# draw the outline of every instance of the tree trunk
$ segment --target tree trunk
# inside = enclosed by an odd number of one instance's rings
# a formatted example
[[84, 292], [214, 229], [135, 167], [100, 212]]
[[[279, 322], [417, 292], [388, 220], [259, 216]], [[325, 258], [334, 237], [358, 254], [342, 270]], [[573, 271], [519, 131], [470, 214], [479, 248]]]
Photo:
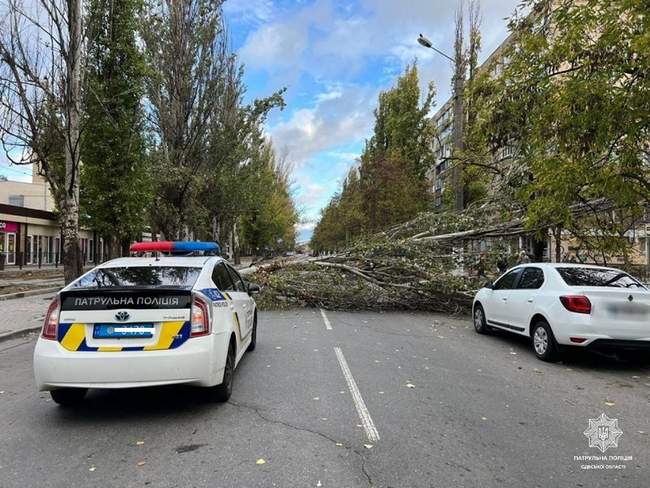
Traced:
[[119, 239], [115, 236], [107, 237], [108, 247], [108, 259], [113, 259], [119, 257], [121, 253], [120, 246], [121, 245]]
[[555, 230], [555, 262], [561, 262], [562, 256], [562, 248], [561, 244], [562, 234], [562, 228], [561, 226], [557, 226]]
[[454, 60], [455, 70], [454, 74], [453, 105], [453, 130], [452, 134], [453, 148], [452, 183], [454, 190], [454, 208], [456, 212], [461, 212], [464, 208], [464, 192], [463, 169], [460, 161], [460, 157], [464, 148], [464, 109], [463, 105], [464, 99], [464, 85], [466, 70], [466, 64], [463, 49], [464, 32], [463, 29], [463, 11], [461, 5], [456, 14], [456, 35], [454, 47], [455, 53]]
[[241, 264], [240, 249], [240, 245], [239, 241], [237, 221], [236, 220], [233, 224], [232, 236], [233, 250], [233, 261], [235, 265]]
[[63, 199], [62, 235], [64, 240], [63, 253], [64, 278], [66, 285], [82, 274], [82, 266], [79, 242], [79, 153], [81, 98], [81, 45], [82, 37], [81, 24], [82, 20], [81, 7], [81, 0], [68, 0], [68, 17], [69, 47], [66, 66], [68, 83], [65, 101], [68, 129], [66, 133], [65, 162], [65, 189]]

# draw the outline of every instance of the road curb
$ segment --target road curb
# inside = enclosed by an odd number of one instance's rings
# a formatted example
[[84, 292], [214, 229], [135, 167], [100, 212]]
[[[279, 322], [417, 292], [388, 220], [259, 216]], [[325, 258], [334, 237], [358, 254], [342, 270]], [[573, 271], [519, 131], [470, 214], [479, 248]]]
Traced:
[[2, 301], [27, 297], [50, 293], [57, 292], [63, 287], [57, 287], [43, 288], [21, 292], [0, 295], [0, 301]]
[[42, 326], [36, 326], [3, 334], [0, 334], [0, 343], [19, 337], [32, 332], [36, 332], [41, 330]]

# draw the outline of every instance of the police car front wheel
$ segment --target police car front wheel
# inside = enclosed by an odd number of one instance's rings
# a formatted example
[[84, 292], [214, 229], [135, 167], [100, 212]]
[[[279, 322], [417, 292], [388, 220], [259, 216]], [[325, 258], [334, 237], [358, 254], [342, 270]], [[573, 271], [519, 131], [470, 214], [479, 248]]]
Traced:
[[65, 406], [71, 406], [80, 403], [84, 398], [86, 396], [87, 390], [86, 388], [63, 388], [61, 389], [57, 389], [50, 392], [52, 398], [54, 402], [60, 405]]

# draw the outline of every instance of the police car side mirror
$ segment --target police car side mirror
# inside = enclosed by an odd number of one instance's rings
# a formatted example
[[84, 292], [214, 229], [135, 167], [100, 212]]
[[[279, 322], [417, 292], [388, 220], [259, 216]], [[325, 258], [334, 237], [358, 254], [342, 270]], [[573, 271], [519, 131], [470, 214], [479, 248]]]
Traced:
[[484, 286], [484, 288], [490, 289], [494, 289], [494, 285], [492, 281], [487, 281]]
[[260, 292], [260, 286], [256, 284], [252, 283], [248, 283], [247, 287], [248, 289], [248, 293], [251, 294], [256, 294]]

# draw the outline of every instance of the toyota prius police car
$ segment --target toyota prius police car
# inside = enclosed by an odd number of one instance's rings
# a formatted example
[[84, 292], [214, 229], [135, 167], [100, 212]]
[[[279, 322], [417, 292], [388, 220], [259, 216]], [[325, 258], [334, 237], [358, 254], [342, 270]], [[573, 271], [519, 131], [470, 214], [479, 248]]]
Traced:
[[151, 253], [151, 257], [131, 257], [112, 260], [94, 268], [61, 290], [50, 304], [34, 354], [34, 369], [38, 390], [49, 390], [54, 401], [65, 405], [81, 401], [89, 388], [124, 388], [176, 384], [187, 384], [210, 388], [212, 396], [219, 401], [226, 401], [231, 395], [234, 370], [245, 352], [255, 349], [257, 330], [257, 314], [256, 305], [251, 295], [259, 291], [259, 286], [245, 282], [225, 260], [217, 256], [220, 247], [215, 243], [201, 242], [145, 242], [131, 245], [131, 252], [140, 254]]

